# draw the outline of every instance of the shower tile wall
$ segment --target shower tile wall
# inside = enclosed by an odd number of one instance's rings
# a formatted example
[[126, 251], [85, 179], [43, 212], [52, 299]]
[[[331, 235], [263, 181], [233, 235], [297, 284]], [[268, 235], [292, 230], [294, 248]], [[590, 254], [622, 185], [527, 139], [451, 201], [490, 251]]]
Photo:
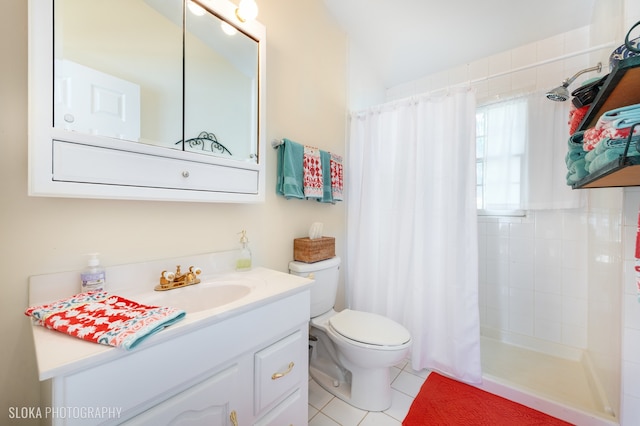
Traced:
[[640, 187], [625, 188], [624, 199], [623, 230], [623, 251], [624, 273], [622, 328], [622, 376], [624, 380], [622, 388], [622, 418], [625, 424], [640, 424], [640, 299], [636, 285], [636, 275], [634, 270], [635, 262], [635, 248], [638, 218], [640, 206]]
[[[461, 85], [470, 85], [476, 91], [478, 103], [498, 99], [510, 95], [549, 89], [556, 86], [567, 76], [573, 75], [577, 71], [591, 66], [599, 60], [606, 61], [611, 51], [610, 47], [598, 51], [592, 54], [584, 54], [568, 57], [563, 60], [545, 63], [552, 59], [574, 54], [589, 48], [590, 27], [586, 26], [564, 33], [522, 46], [433, 74], [387, 89], [385, 97], [388, 102], [421, 93], [437, 91], [447, 87]], [[539, 64], [538, 66], [527, 68], [533, 64]]]
[[587, 313], [588, 301], [586, 261], [587, 247], [587, 214], [583, 209], [528, 212], [527, 217], [479, 217], [479, 285], [481, 325], [485, 334], [547, 352], [561, 350], [565, 346], [582, 349], [587, 348]]

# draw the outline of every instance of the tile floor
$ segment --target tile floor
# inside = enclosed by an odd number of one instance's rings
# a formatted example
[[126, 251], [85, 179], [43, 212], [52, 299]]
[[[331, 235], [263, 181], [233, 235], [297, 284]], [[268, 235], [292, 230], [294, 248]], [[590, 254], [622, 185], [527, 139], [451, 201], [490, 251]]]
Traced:
[[404, 361], [392, 368], [391, 378], [392, 382], [392, 406], [384, 412], [367, 412], [351, 406], [330, 394], [311, 379], [309, 383], [309, 409], [308, 422], [309, 426], [400, 426], [407, 413], [414, 398], [418, 393], [429, 372], [425, 370], [417, 372], [412, 369], [408, 361]]

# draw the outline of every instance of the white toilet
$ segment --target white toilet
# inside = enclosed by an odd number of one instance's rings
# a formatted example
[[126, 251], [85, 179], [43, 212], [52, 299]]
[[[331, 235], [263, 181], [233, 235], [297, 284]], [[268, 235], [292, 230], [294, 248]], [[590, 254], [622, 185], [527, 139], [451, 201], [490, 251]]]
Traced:
[[339, 256], [313, 263], [305, 263], [294, 261], [289, 263], [289, 270], [291, 274], [312, 278], [316, 281], [311, 288], [310, 364], [309, 368], [311, 377], [329, 392], [355, 407], [369, 411], [383, 411], [391, 406], [390, 368], [405, 358], [411, 345], [411, 336], [406, 328], [390, 319], [380, 315], [347, 309], [337, 312], [333, 309], [337, 292], [340, 261]]

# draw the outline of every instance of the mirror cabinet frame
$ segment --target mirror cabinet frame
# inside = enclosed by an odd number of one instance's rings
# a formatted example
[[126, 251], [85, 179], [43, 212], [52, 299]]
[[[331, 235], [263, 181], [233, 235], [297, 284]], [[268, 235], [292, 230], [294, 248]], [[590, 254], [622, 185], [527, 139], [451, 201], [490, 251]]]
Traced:
[[29, 0], [29, 50], [28, 54], [29, 118], [29, 196], [204, 202], [253, 203], [265, 201], [265, 110], [266, 28], [257, 21], [239, 22], [235, 15], [236, 6], [227, 0], [198, 0], [207, 8], [258, 42], [258, 110], [257, 161], [242, 161], [128, 141], [80, 133], [53, 127], [54, 81], [53, 0]]

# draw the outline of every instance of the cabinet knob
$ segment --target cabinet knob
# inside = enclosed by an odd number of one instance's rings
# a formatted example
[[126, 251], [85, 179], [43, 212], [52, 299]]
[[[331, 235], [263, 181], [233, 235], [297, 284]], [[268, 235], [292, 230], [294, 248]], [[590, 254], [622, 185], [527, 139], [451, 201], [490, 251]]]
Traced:
[[272, 380], [276, 380], [285, 376], [291, 372], [294, 367], [294, 362], [290, 362], [286, 371], [282, 372], [274, 373], [272, 376]]
[[185, 178], [187, 178], [191, 175], [190, 174], [189, 172], [185, 170], [185, 171], [182, 172], [182, 176]]
[[230, 420], [233, 426], [238, 426], [237, 415], [236, 411], [234, 409], [230, 414]]

